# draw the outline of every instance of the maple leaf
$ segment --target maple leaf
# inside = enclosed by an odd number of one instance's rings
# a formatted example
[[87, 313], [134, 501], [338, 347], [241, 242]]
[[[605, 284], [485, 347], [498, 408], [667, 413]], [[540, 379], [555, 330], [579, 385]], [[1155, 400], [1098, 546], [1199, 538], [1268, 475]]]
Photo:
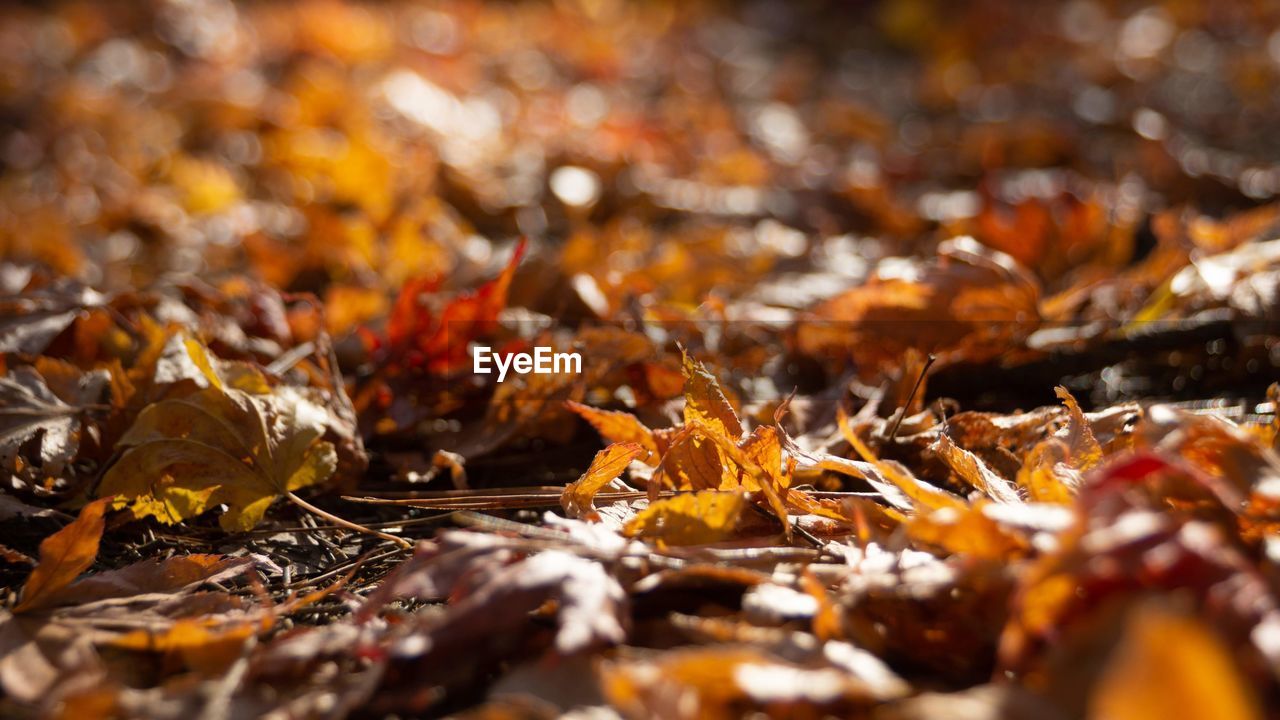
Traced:
[[112, 498], [102, 498], [86, 505], [73, 522], [47, 538], [40, 544], [40, 562], [23, 587], [22, 600], [14, 609], [15, 614], [42, 608], [62, 589], [68, 585], [90, 566], [96, 558], [105, 523], [104, 516]]
[[592, 501], [596, 493], [607, 484], [619, 476], [631, 461], [642, 455], [646, 450], [636, 443], [615, 443], [598, 452], [586, 472], [576, 481], [567, 485], [561, 497], [561, 503], [569, 517], [599, 518], [592, 506]]
[[389, 347], [399, 352], [409, 352], [408, 365], [423, 365], [432, 372], [450, 372], [465, 366], [470, 342], [494, 329], [500, 312], [506, 304], [510, 285], [527, 246], [527, 240], [522, 237], [507, 265], [497, 277], [472, 291], [461, 293], [453, 299], [436, 316], [424, 302], [428, 295], [439, 289], [440, 279], [432, 277], [415, 278], [406, 282], [397, 297], [388, 320], [386, 337]]
[[[326, 481], [338, 467], [334, 445], [320, 439], [325, 429], [326, 411], [300, 395], [283, 393], [255, 394], [230, 386], [201, 344], [190, 339], [184, 344], [191, 360], [201, 369], [211, 386], [185, 397], [169, 398], [146, 407], [119, 442], [126, 450], [103, 478], [99, 492], [118, 495], [117, 507], [129, 506], [136, 517], [152, 516], [170, 525], [222, 504], [229, 506], [219, 521], [229, 531], [251, 529], [260, 521], [268, 506], [278, 497]], [[238, 376], [240, 386], [266, 388], [265, 379]]]
[[565, 406], [588, 422], [603, 438], [613, 443], [637, 443], [647, 451], [642, 459], [647, 462], [660, 452], [653, 432], [631, 413], [598, 409], [572, 401], [566, 401]]

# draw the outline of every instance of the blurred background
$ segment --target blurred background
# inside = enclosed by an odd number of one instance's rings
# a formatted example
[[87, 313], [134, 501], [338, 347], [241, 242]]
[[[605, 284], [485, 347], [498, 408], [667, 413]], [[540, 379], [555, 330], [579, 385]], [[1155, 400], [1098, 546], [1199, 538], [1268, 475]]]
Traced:
[[[877, 259], [931, 253], [939, 240], [965, 233], [1016, 258], [1074, 320], [1086, 314], [1070, 292], [1094, 291], [1098, 277], [1140, 261], [1158, 244], [1189, 235], [1198, 248], [1231, 247], [1215, 218], [1258, 207], [1237, 221], [1256, 231], [1276, 223], [1269, 204], [1280, 190], [1280, 147], [1272, 127], [1280, 112], [1280, 6], [1267, 2], [865, 2], [398, 2], [151, 0], [127, 3], [8, 3], [0, 11], [0, 251], [9, 262], [0, 290], [31, 288], [33, 271], [111, 291], [143, 287], [160, 278], [250, 277], [284, 291], [313, 293], [328, 302], [327, 328], [340, 337], [388, 315], [397, 290], [409, 279], [428, 278], [442, 291], [473, 286], [506, 264], [517, 236], [533, 239], [511, 302], [564, 320], [611, 316], [635, 302], [695, 307], [710, 297], [751, 302], [756, 317], [808, 307], [862, 281]], [[1094, 302], [1089, 312], [1114, 319], [1141, 308], [1141, 301]]]

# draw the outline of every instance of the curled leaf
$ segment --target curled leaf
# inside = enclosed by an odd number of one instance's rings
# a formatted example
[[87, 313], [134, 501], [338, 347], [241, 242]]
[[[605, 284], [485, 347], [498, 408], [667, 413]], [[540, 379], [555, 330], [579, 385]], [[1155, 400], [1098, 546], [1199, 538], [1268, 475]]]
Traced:
[[592, 505], [593, 498], [600, 489], [620, 475], [630, 462], [644, 454], [644, 448], [635, 443], [615, 443], [598, 452], [585, 473], [576, 481], [567, 485], [561, 496], [561, 503], [566, 513], [572, 517], [582, 517], [593, 518], [598, 517]]
[[1054, 391], [1066, 406], [1068, 411], [1068, 423], [1066, 440], [1074, 466], [1081, 471], [1090, 469], [1098, 464], [1102, 457], [1102, 450], [1076, 400], [1065, 387], [1058, 386]]
[[956, 445], [945, 433], [941, 433], [930, 448], [945, 461], [954, 473], [971, 486], [997, 502], [1010, 503], [1017, 503], [1021, 502], [1016, 490], [1007, 480], [996, 473], [974, 454]]

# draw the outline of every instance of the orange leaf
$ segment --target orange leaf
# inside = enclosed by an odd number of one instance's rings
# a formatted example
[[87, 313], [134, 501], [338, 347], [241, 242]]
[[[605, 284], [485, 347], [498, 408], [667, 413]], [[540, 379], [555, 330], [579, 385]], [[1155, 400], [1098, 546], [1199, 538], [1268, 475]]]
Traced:
[[105, 527], [104, 514], [113, 499], [109, 497], [91, 502], [82, 509], [76, 520], [44, 540], [40, 546], [40, 563], [29, 577], [23, 589], [23, 599], [14, 609], [15, 614], [39, 608], [59, 590], [69, 584], [92, 564], [97, 554], [101, 537]]
[[971, 486], [998, 502], [1007, 503], [1021, 503], [1016, 490], [1007, 480], [996, 473], [976, 455], [958, 446], [946, 434], [940, 434], [931, 448], [951, 469], [954, 473]]
[[719, 447], [711, 438], [702, 437], [689, 430], [684, 430], [674, 439], [654, 474], [654, 481], [666, 481], [667, 486], [676, 490], [691, 490], [714, 489], [720, 487], [724, 480], [726, 464], [722, 459]]
[[120, 648], [169, 654], [179, 656], [187, 666], [206, 675], [217, 675], [223, 673], [240, 655], [245, 642], [257, 632], [257, 626], [251, 622], [239, 622], [221, 627], [215, 627], [208, 621], [197, 619], [181, 619], [161, 633], [144, 630], [136, 630], [114, 640], [113, 644]]
[[1067, 441], [1074, 465], [1081, 470], [1087, 470], [1098, 464], [1102, 457], [1102, 450], [1094, 436], [1088, 422], [1075, 399], [1064, 387], [1059, 386], [1054, 389], [1057, 397], [1063, 401], [1067, 408], [1069, 415]]
[[1067, 474], [1075, 472], [1065, 464], [1070, 451], [1065, 442], [1058, 438], [1049, 438], [1034, 447], [1027, 455], [1018, 473], [1017, 480], [1019, 486], [1025, 488], [1031, 501], [1069, 504], [1074, 497], [1079, 479]]
[[1136, 608], [1124, 636], [1108, 664], [1090, 701], [1090, 716], [1115, 720], [1161, 720], [1174, 717], [1203, 718], [1213, 717], [1222, 720], [1254, 720], [1262, 717], [1258, 702], [1232, 656], [1232, 652], [1203, 622], [1148, 605]]
[[684, 394], [685, 398], [684, 420], [686, 425], [694, 424], [700, 422], [736, 441], [744, 432], [735, 411], [724, 395], [716, 379], [702, 364], [685, 352], [683, 356], [683, 371], [685, 378]]
[[573, 517], [585, 517], [593, 520], [598, 517], [592, 505], [593, 499], [597, 492], [611, 481], [619, 476], [631, 461], [644, 454], [645, 449], [636, 443], [615, 443], [598, 452], [586, 472], [576, 481], [567, 485], [561, 496], [561, 503], [566, 513]]
[[640, 445], [647, 451], [643, 459], [651, 464], [656, 461], [658, 447], [652, 431], [633, 415], [627, 412], [603, 410], [567, 400], [565, 406], [591, 424], [604, 439], [613, 443], [635, 443]]
[[919, 480], [901, 467], [878, 459], [855, 432], [849, 423], [849, 418], [842, 408], [837, 409], [837, 422], [842, 435], [864, 461], [870, 463], [908, 498], [916, 508], [966, 508], [963, 500], [944, 490]]

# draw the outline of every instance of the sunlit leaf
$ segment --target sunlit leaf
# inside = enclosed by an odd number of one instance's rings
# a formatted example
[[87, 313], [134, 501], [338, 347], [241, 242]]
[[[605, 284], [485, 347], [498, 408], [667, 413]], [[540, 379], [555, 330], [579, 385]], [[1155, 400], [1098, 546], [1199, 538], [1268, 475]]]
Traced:
[[14, 609], [15, 613], [28, 612], [42, 607], [62, 589], [71, 583], [92, 564], [97, 555], [102, 534], [105, 527], [105, 513], [111, 503], [111, 498], [102, 498], [86, 505], [73, 522], [44, 540], [40, 546], [40, 561], [23, 586], [22, 599]]
[[625, 534], [659, 541], [668, 545], [692, 545], [718, 542], [732, 536], [740, 516], [747, 504], [745, 495], [735, 492], [722, 492], [711, 490], [685, 493], [653, 502], [626, 525]]
[[631, 462], [641, 456], [645, 452], [644, 448], [635, 443], [614, 443], [597, 453], [587, 471], [576, 481], [567, 485], [561, 497], [561, 504], [570, 517], [589, 517], [597, 516], [591, 502], [598, 491], [621, 474]]

